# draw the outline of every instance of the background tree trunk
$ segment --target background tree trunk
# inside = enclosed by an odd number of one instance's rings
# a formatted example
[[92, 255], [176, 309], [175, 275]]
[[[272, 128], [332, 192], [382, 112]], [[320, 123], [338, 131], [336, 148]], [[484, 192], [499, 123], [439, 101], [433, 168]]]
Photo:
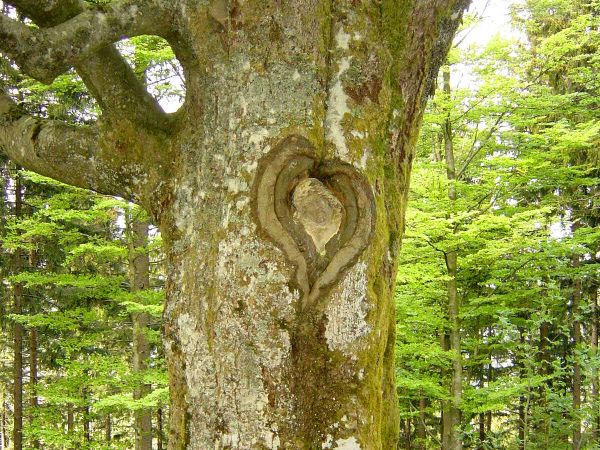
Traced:
[[112, 440], [112, 422], [111, 415], [107, 414], [105, 418], [105, 441], [108, 445]]
[[[150, 261], [147, 249], [149, 222], [135, 217], [134, 211], [128, 222], [130, 239], [129, 246], [130, 281], [131, 291], [135, 293], [150, 288], [149, 273]], [[150, 355], [150, 345], [147, 335], [150, 318], [149, 313], [138, 312], [132, 313], [133, 329], [133, 372], [142, 376], [147, 369]], [[152, 411], [146, 407], [135, 412], [136, 450], [152, 450]], [[134, 399], [140, 399], [146, 396], [151, 390], [151, 386], [139, 380], [140, 384], [134, 393]], [[138, 210], [137, 214], [142, 213]]]
[[156, 427], [157, 435], [157, 450], [163, 450], [164, 435], [163, 432], [163, 410], [161, 406], [157, 410], [157, 423]]
[[[19, 322], [14, 322], [13, 331], [14, 354], [13, 359], [13, 450], [22, 450], [23, 446], [23, 327]], [[15, 177], [15, 215], [18, 220], [22, 214], [23, 198], [23, 189], [20, 175], [17, 173]], [[23, 313], [23, 287], [21, 283], [15, 283], [13, 291], [13, 313], [19, 315]], [[22, 252], [18, 248], [14, 253], [13, 264], [14, 273], [18, 274], [23, 270]]]
[[[67, 406], [67, 433], [69, 438], [73, 443], [75, 440], [75, 423], [74, 416], [73, 405], [69, 404]], [[71, 450], [73, 450], [74, 447], [71, 447]]]
[[[33, 425], [38, 406], [37, 386], [38, 378], [38, 364], [37, 331], [33, 326], [29, 331], [30, 361], [29, 360], [30, 370], [29, 378], [30, 386], [30, 402], [29, 421], [30, 425]], [[36, 449], [40, 448], [40, 442], [35, 438], [32, 442], [32, 447]]]
[[[572, 388], [573, 427], [572, 444], [573, 450], [579, 450], [581, 447], [581, 439], [582, 439], [580, 414], [581, 404], [582, 377], [580, 359], [577, 353], [579, 351], [582, 340], [581, 323], [579, 318], [582, 293], [582, 282], [580, 276], [576, 275], [573, 281], [572, 306], [572, 343], [573, 349], [572, 353], [573, 361]], [[573, 268], [579, 267], [579, 255], [574, 255], [572, 259], [572, 264]]]
[[7, 431], [7, 413], [6, 413], [8, 406], [3, 395], [2, 402], [2, 413], [0, 418], [1, 422], [0, 424], [1, 430], [0, 444], [0, 448], [5, 449], [9, 444], [9, 439]]
[[[592, 423], [592, 441], [597, 443], [600, 432], [600, 414], [599, 391], [598, 369], [593, 367], [592, 372], [591, 398], [593, 406]], [[590, 338], [591, 342], [591, 348], [593, 357], [597, 357], [598, 353], [598, 322], [599, 318], [598, 309], [598, 286], [596, 283], [592, 283], [590, 290], [591, 318], [591, 334]]]
[[[83, 430], [83, 434], [84, 440], [86, 444], [86, 447], [89, 447], [92, 441], [91, 426], [91, 409], [89, 405], [83, 406], [82, 412]], [[88, 395], [84, 395], [84, 400], [89, 401]]]
[[[452, 368], [450, 388], [451, 401], [449, 406], [446, 410], [444, 429], [449, 429], [446, 433], [446, 448], [450, 450], [462, 450], [462, 442], [459, 429], [461, 416], [460, 407], [462, 399], [462, 366], [460, 324], [459, 314], [460, 310], [457, 282], [458, 262], [457, 250], [453, 249], [445, 253], [446, 268], [449, 279], [447, 283], [447, 306], [449, 326], [449, 349], [452, 353]], [[449, 116], [445, 122], [443, 137], [444, 141], [446, 169], [448, 182], [448, 197], [451, 202], [456, 201], [457, 197], [455, 184], [456, 180], [456, 171], [454, 155], [452, 125]], [[449, 100], [451, 95], [450, 76], [449, 68], [443, 68], [443, 88]]]
[[[29, 346], [30, 350], [29, 367], [30, 403], [29, 420], [29, 424], [33, 426], [35, 415], [37, 414], [38, 402], [37, 388], [38, 378], [38, 335], [36, 327], [29, 327]], [[36, 306], [36, 298], [32, 295], [28, 302], [29, 306], [29, 314], [35, 314], [37, 309]], [[36, 256], [34, 250], [29, 250], [29, 268], [36, 268]], [[38, 439], [33, 439], [31, 444], [34, 449], [40, 449], [40, 443]]]
[[419, 398], [419, 413], [416, 425], [416, 433], [418, 440], [418, 449], [422, 450], [426, 450], [427, 431], [426, 426], [426, 413], [427, 401], [424, 395], [422, 393]]

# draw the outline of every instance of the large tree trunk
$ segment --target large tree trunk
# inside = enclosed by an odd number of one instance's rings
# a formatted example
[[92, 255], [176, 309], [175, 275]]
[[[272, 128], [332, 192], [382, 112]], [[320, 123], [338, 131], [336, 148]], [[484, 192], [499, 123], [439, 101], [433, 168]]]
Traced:
[[[394, 372], [394, 284], [411, 164], [424, 103], [468, 0], [387, 0], [371, 2], [316, 0], [138, 0], [116, 1], [86, 16], [79, 1], [66, 1], [43, 9], [31, 0], [11, 1], [43, 27], [73, 19], [53, 34], [4, 20], [6, 42], [2, 46], [24, 71], [47, 82], [73, 64], [103, 108], [103, 122], [90, 130], [31, 120], [6, 96], [0, 96], [0, 114], [9, 124], [0, 127], [0, 143], [10, 142], [5, 151], [27, 167], [66, 182], [126, 197], [145, 206], [161, 228], [169, 266], [164, 320], [171, 398], [170, 449], [328, 448], [395, 449], [398, 432]], [[186, 74], [186, 103], [176, 115], [166, 116], [135, 80], [109, 44], [125, 35], [160, 34], [173, 46]], [[63, 57], [58, 61], [48, 56], [57, 53]]]
[[[187, 92], [195, 99], [187, 108], [203, 107], [203, 114], [180, 131], [178, 143], [181, 161], [172, 205], [161, 216], [169, 263], [165, 319], [167, 357], [171, 381], [171, 448], [339, 448], [394, 449], [398, 431], [393, 365], [395, 320], [393, 300], [396, 255], [401, 234], [412, 148], [416, 137], [419, 106], [407, 111], [407, 97], [386, 81], [397, 70], [389, 58], [391, 29], [381, 28], [381, 12], [352, 10], [345, 2], [324, 6], [312, 2], [299, 1], [283, 5], [277, 13], [263, 6], [238, 7], [220, 22], [225, 31], [203, 53], [212, 56], [201, 62], [211, 74], [203, 79], [201, 92]], [[351, 258], [325, 266], [337, 249], [323, 258], [325, 263], [311, 261], [294, 244], [312, 246], [291, 223], [282, 226], [270, 216], [260, 222], [267, 209], [280, 204], [279, 222], [297, 205], [295, 187], [306, 177], [319, 179], [346, 205], [332, 178], [320, 171], [318, 161], [334, 161], [333, 172], [346, 172], [360, 191], [358, 173], [363, 173], [373, 196], [355, 192], [361, 215], [375, 209], [375, 220], [355, 219], [347, 208], [344, 214], [353, 227], [368, 227], [366, 234], [354, 233], [348, 242]], [[307, 283], [299, 274], [304, 263], [314, 278]], [[390, 125], [397, 114], [404, 117], [401, 131]], [[327, 195], [322, 192], [309, 197], [309, 203], [318, 204]], [[308, 164], [303, 172], [284, 175], [303, 164]], [[380, 151], [396, 147], [402, 139], [400, 152]], [[284, 183], [280, 190], [273, 180]], [[314, 36], [323, 37], [316, 46]]]
[[[167, 360], [171, 379], [171, 448], [282, 448], [305, 449], [335, 447], [372, 449], [395, 448], [398, 431], [393, 367], [395, 320], [393, 300], [395, 265], [408, 179], [408, 159], [400, 165], [379, 152], [378, 147], [391, 145], [386, 123], [391, 116], [394, 92], [382, 85], [381, 74], [368, 72], [374, 65], [386, 67], [385, 52], [363, 38], [377, 32], [366, 18], [347, 17], [348, 27], [338, 23], [325, 33], [330, 59], [309, 53], [323, 24], [315, 19], [326, 14], [307, 2], [295, 2], [279, 19], [298, 40], [289, 42], [277, 23], [266, 24], [271, 31], [255, 38], [260, 42], [236, 43], [229, 58], [211, 66], [199, 103], [204, 107], [204, 118], [180, 135], [184, 160], [173, 205], [160, 226], [166, 241], [169, 263], [165, 318]], [[358, 226], [346, 211], [351, 226], [368, 227], [369, 239], [355, 233], [346, 248], [353, 258], [341, 262], [346, 268], [330, 264], [329, 282], [320, 292], [313, 287], [320, 282], [318, 262], [307, 264], [317, 281], [298, 280], [296, 269], [303, 264], [303, 254], [294, 248], [282, 248], [269, 234], [274, 230], [257, 224], [259, 195], [281, 202], [289, 209], [289, 194], [280, 195], [258, 186], [259, 175], [321, 159], [341, 162], [334, 170], [366, 173], [375, 201], [371, 204], [360, 199], [359, 212], [366, 215], [376, 206], [376, 223], [361, 218]], [[277, 156], [294, 147], [316, 154], [305, 159], [279, 161]], [[248, 28], [263, 27], [264, 10], [246, 19]], [[316, 167], [306, 175], [328, 184], [334, 180], [319, 174]], [[296, 232], [288, 229], [277, 236], [286, 242], [295, 242]], [[308, 200], [315, 203], [327, 195], [322, 191]], [[296, 29], [307, 20], [313, 29]], [[283, 139], [291, 135], [307, 137], [295, 141]], [[368, 247], [360, 256], [353, 250]]]

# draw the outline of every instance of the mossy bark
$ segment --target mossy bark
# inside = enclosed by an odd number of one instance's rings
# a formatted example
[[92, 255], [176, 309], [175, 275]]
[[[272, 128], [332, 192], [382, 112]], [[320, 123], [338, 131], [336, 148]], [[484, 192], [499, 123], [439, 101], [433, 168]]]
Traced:
[[[198, 91], [188, 91], [189, 109], [202, 104], [202, 114], [182, 129], [177, 140], [180, 167], [170, 209], [161, 216], [169, 250], [169, 296], [165, 315], [169, 366], [172, 375], [172, 448], [285, 448], [294, 449], [333, 448], [394, 449], [398, 425], [393, 369], [395, 317], [393, 304], [395, 260], [402, 231], [406, 190], [416, 122], [401, 162], [392, 158], [397, 116], [401, 114], [405, 100], [394, 75], [401, 63], [394, 59], [397, 42], [390, 42], [379, 7], [353, 7], [350, 2], [297, 1], [276, 6], [270, 2], [239, 2], [225, 15], [204, 23], [206, 27], [220, 29], [198, 48], [206, 74]], [[366, 176], [375, 201], [376, 217], [372, 240], [357, 262], [323, 295], [324, 311], [301, 310], [302, 293], [294, 284], [296, 268], [276, 244], [260, 232], [252, 212], [254, 188], [266, 154], [292, 134], [307, 138], [322, 161], [338, 160], [350, 164]], [[392, 39], [403, 39], [397, 32]]]
[[[106, 12], [92, 15], [105, 25], [121, 14], [118, 3], [125, 3], [134, 33], [147, 28], [148, 16], [161, 18], [157, 32], [168, 40], [186, 71], [186, 102], [176, 115], [165, 116], [137, 89], [123, 89], [134, 82], [124, 74], [111, 81], [105, 70], [89, 71], [91, 63], [112, 68], [116, 55], [94, 45], [121, 33], [124, 20], [115, 20], [115, 29], [107, 28], [92, 42], [69, 46], [69, 33], [52, 41], [53, 32], [24, 30], [9, 24], [14, 59], [25, 58], [30, 49], [19, 37], [31, 32], [46, 42], [35, 49], [63, 45], [103, 109], [103, 124], [88, 132], [28, 118], [5, 96], [0, 95], [0, 146], [19, 141], [14, 150], [5, 150], [28, 167], [68, 182], [137, 200], [151, 212], [162, 231], [169, 265], [165, 314], [165, 337], [171, 389], [170, 449], [206, 449], [210, 448], [261, 449], [395, 449], [398, 430], [394, 373], [394, 284], [410, 171], [429, 73], [436, 73], [435, 49], [447, 49], [450, 34], [439, 31], [455, 25], [465, 0], [385, 0], [373, 2], [317, 0], [130, 0], [107, 4]], [[315, 257], [324, 267], [307, 269], [309, 286], [297, 282], [299, 264], [257, 220], [255, 195], [270, 152], [293, 135], [307, 142], [316, 168], [311, 176], [335, 191], [343, 208], [340, 230], [347, 230], [348, 254], [320, 290], [313, 289], [334, 254]], [[68, 17], [78, 14], [81, 3], [65, 2], [65, 14], [42, 12], [31, 0], [15, 0], [14, 4], [44, 27], [48, 17]], [[65, 171], [57, 161], [63, 155], [76, 163], [77, 170]], [[60, 135], [69, 133], [69, 151], [60, 153]], [[36, 69], [36, 73], [53, 76], [57, 65]], [[367, 207], [374, 212], [366, 218], [355, 206]], [[355, 225], [347, 226], [350, 215], [357, 217]], [[335, 184], [336, 170], [345, 181]], [[309, 267], [312, 260], [299, 251]]]

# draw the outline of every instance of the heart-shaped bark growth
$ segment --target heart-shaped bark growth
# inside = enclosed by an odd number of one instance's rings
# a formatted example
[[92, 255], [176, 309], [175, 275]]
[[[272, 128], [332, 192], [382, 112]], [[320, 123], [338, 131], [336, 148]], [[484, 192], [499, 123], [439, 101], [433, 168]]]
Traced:
[[259, 227], [286, 255], [297, 268], [295, 283], [303, 293], [303, 306], [313, 303], [328, 288], [332, 286], [349, 267], [353, 265], [370, 242], [374, 225], [375, 213], [374, 202], [370, 187], [364, 176], [349, 164], [337, 160], [319, 161], [311, 143], [301, 136], [289, 136], [281, 142], [261, 160], [255, 188], [254, 208]]

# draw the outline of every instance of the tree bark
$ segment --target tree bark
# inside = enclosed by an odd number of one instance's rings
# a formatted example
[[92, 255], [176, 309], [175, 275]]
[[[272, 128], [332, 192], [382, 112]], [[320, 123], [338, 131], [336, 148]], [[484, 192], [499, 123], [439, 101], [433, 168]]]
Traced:
[[[74, 415], [73, 407], [70, 403], [67, 406], [67, 432], [68, 438], [70, 442], [74, 442], [75, 438]], [[75, 447], [70, 447], [71, 450]]]
[[[13, 446], [14, 450], [22, 450], [23, 446], [23, 326], [19, 323], [15, 321], [13, 327], [13, 347], [14, 351], [13, 362]], [[17, 172], [15, 179], [15, 216], [18, 220], [22, 217], [23, 194], [23, 189], [20, 176]], [[23, 314], [23, 287], [21, 283], [15, 283], [13, 290], [13, 313], [19, 315]], [[13, 258], [13, 265], [14, 273], [19, 274], [23, 270], [22, 250], [16, 249]]]
[[[518, 428], [519, 450], [525, 450], [526, 446], [527, 420], [526, 416], [527, 412], [527, 400], [525, 394], [519, 394], [518, 419]], [[519, 371], [519, 378], [522, 383], [527, 377], [523, 356], [519, 355], [517, 358], [517, 364]], [[524, 348], [525, 338], [523, 329], [519, 328], [519, 337], [520, 343]]]
[[416, 425], [416, 433], [418, 441], [418, 449], [425, 450], [426, 446], [427, 435], [426, 424], [426, 410], [427, 402], [425, 397], [421, 392], [419, 399], [419, 414], [418, 419]]
[[163, 408], [159, 407], [157, 411], [157, 450], [163, 450], [164, 433], [163, 432]]
[[[581, 420], [580, 416], [581, 402], [582, 378], [580, 358], [577, 353], [580, 349], [582, 340], [581, 326], [581, 322], [579, 318], [582, 293], [582, 282], [579, 275], [575, 275], [573, 282], [572, 305], [572, 341], [573, 349], [572, 353], [573, 361], [572, 388], [573, 429], [572, 442], [572, 450], [580, 450], [582, 434], [581, 431]], [[574, 255], [572, 259], [572, 267], [576, 269], [580, 264], [579, 255]]]
[[[90, 405], [84, 406], [82, 411], [83, 431], [83, 435], [84, 439], [88, 446], [92, 442], [91, 427], [91, 415], [90, 417], [91, 410]], [[84, 401], [89, 401], [87, 395], [84, 395]]]
[[[38, 335], [37, 330], [34, 326], [29, 329], [29, 344], [30, 350], [29, 369], [30, 401], [29, 422], [30, 426], [33, 425], [35, 416], [37, 412], [38, 404], [37, 386], [38, 382]], [[34, 250], [29, 250], [29, 268], [36, 268], [36, 256]], [[32, 297], [29, 301], [29, 314], [35, 314], [36, 310], [35, 298]], [[35, 449], [40, 449], [40, 443], [38, 439], [33, 439], [31, 446]]]
[[105, 418], [105, 442], [109, 444], [112, 440], [112, 421], [111, 414], [107, 414]]
[[[35, 414], [36, 414], [38, 406], [37, 386], [38, 380], [38, 354], [37, 331], [35, 328], [31, 328], [29, 332], [30, 360], [30, 376], [29, 378], [31, 394], [30, 401], [29, 422], [31, 426], [34, 422]], [[39, 440], [35, 439], [32, 442], [32, 447], [36, 449], [40, 449], [40, 444]]]
[[1, 427], [0, 448], [5, 449], [9, 444], [9, 440], [7, 432], [7, 415], [6, 413], [8, 406], [3, 395], [2, 402], [2, 414], [0, 418], [1, 422], [0, 427]]
[[403, 421], [404, 423], [405, 444], [405, 448], [406, 450], [410, 450], [412, 447], [412, 433], [411, 420], [412, 419], [408, 418]]
[[[460, 408], [462, 400], [462, 364], [459, 314], [460, 310], [460, 303], [457, 284], [458, 262], [457, 250], [453, 249], [446, 252], [445, 259], [447, 272], [449, 279], [447, 283], [447, 311], [450, 330], [449, 337], [449, 348], [452, 353], [452, 367], [450, 393], [451, 398], [450, 405], [446, 408], [444, 425], [447, 450], [462, 450], [462, 443], [459, 432], [461, 415]], [[456, 201], [457, 197], [455, 184], [456, 180], [456, 171], [454, 153], [452, 125], [449, 116], [445, 121], [443, 134], [448, 185], [448, 197], [451, 202]], [[443, 73], [443, 90], [450, 99], [451, 92], [449, 68], [444, 68]]]
[[479, 435], [479, 439], [478, 450], [484, 450], [484, 443], [486, 439], [485, 415], [485, 413], [479, 413], [478, 417]]
[[[0, 143], [15, 161], [58, 179], [137, 201], [151, 213], [162, 232], [168, 263], [167, 297], [164, 322], [171, 399], [169, 449], [323, 448], [395, 449], [398, 433], [394, 365], [394, 296], [396, 259], [402, 234], [411, 164], [424, 104], [467, 0], [386, 0], [369, 3], [322, 0], [273, 1], [121, 0], [102, 7], [101, 14], [87, 14], [79, 2], [53, 2], [44, 9], [30, 0], [11, 0], [45, 29], [38, 32], [4, 24], [3, 50], [27, 63], [29, 54], [45, 50], [43, 44], [23, 42], [24, 35], [37, 37], [55, 52], [64, 52], [64, 65], [73, 64], [103, 109], [103, 121], [90, 129], [67, 127], [27, 116], [5, 96], [0, 98]], [[169, 41], [186, 73], [186, 102], [177, 114], [144, 121], [143, 95], [121, 99], [114, 93], [127, 92], [119, 75], [112, 81], [106, 71], [89, 72], [90, 60], [110, 61], [97, 47], [123, 34], [129, 22], [132, 35], [146, 30], [148, 17], [161, 10], [157, 32]], [[68, 18], [80, 28], [85, 20], [102, 25], [97, 36], [83, 35], [77, 43], [59, 18]], [[22, 67], [42, 79], [53, 76], [61, 66], [45, 54], [35, 55], [40, 65]], [[69, 146], [63, 146], [60, 135], [68, 136]], [[125, 22], [119, 11], [129, 11]]]
[[[599, 385], [598, 369], [594, 367], [592, 370], [592, 375], [591, 398], [593, 407], [592, 422], [592, 441], [597, 442], [600, 435], [600, 408]], [[592, 356], [597, 358], [598, 352], [598, 322], [599, 318], [598, 309], [598, 286], [596, 283], [592, 283], [590, 290], [591, 318], [591, 337], [590, 335]]]
[[[128, 222], [129, 247], [130, 285], [133, 293], [145, 290], [150, 288], [149, 274], [150, 260], [147, 251], [149, 224], [147, 220], [141, 220], [135, 216], [136, 212], [133, 212]], [[150, 344], [147, 337], [147, 330], [150, 319], [149, 313], [136, 312], [132, 314], [133, 330], [133, 372], [141, 377], [147, 369], [150, 355]], [[147, 408], [135, 410], [135, 450], [152, 450], [152, 411]], [[134, 397], [137, 401], [150, 393], [151, 389], [150, 385], [139, 379], [139, 385], [134, 392]], [[139, 210], [136, 214], [142, 214]]]
[[[544, 375], [550, 375], [552, 370], [551, 361], [551, 355], [549, 347], [550, 341], [550, 323], [545, 321], [540, 324], [539, 333], [539, 347], [538, 355], [540, 366], [540, 372]], [[540, 383], [538, 390], [539, 394], [538, 405], [537, 405], [543, 412], [547, 407], [547, 399], [546, 401], [547, 392], [550, 387], [550, 381], [546, 381], [545, 383]], [[545, 440], [543, 445], [548, 445], [547, 441], [549, 434], [548, 422], [537, 418], [535, 419], [534, 426], [538, 430]]]

